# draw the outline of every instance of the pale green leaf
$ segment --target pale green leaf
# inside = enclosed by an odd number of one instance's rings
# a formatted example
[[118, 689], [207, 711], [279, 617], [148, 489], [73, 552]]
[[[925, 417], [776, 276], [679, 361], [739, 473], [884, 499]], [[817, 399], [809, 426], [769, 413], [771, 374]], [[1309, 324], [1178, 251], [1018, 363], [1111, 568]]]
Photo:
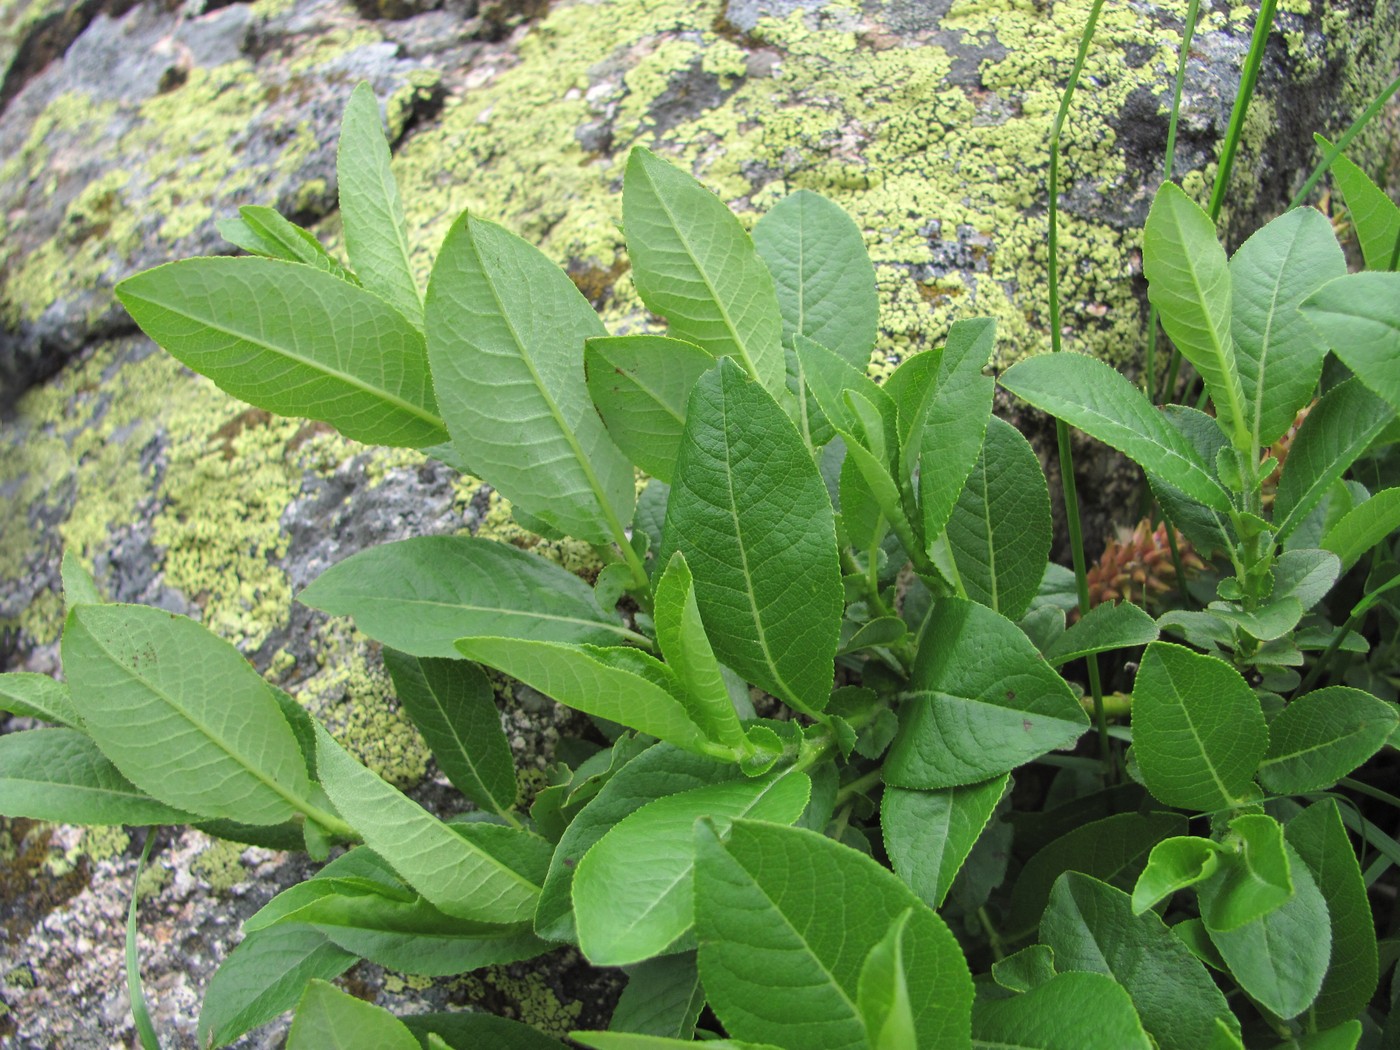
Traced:
[[1324, 790], [1365, 762], [1384, 745], [1400, 721], [1395, 707], [1362, 690], [1344, 686], [1331, 686], [1311, 692], [1292, 701], [1269, 723], [1269, 748], [1259, 768], [1259, 779], [1265, 787], [1279, 794], [1300, 794]]
[[1244, 398], [1246, 423], [1254, 450], [1265, 448], [1290, 428], [1298, 410], [1311, 401], [1328, 347], [1298, 312], [1299, 303], [1323, 284], [1346, 273], [1346, 262], [1326, 217], [1314, 208], [1295, 208], [1273, 220], [1248, 239], [1230, 260], [1232, 302], [1231, 325]]
[[[1328, 391], [1311, 411], [1293, 440], [1278, 485], [1273, 513], [1278, 538], [1281, 542], [1302, 522], [1323, 496], [1395, 416], [1395, 410], [1373, 394], [1355, 378], [1342, 383]], [[1396, 401], [1400, 401], [1400, 373], [1397, 373]], [[1400, 361], [1400, 342], [1396, 343], [1395, 355]]]
[[1084, 355], [1070, 353], [1037, 356], [1019, 362], [1000, 377], [1001, 385], [1022, 399], [1124, 453], [1150, 474], [1168, 480], [1171, 485], [1208, 507], [1223, 512], [1230, 510], [1231, 501], [1187, 437], [1173, 427], [1136, 387], [1112, 367]]
[[90, 570], [82, 563], [74, 552], [69, 549], [62, 557], [60, 570], [66, 610], [78, 604], [101, 604], [103, 600]]
[[356, 829], [367, 845], [391, 865], [400, 877], [439, 909], [455, 918], [502, 924], [519, 922], [531, 917], [539, 894], [539, 886], [435, 817], [359, 763], [317, 725], [318, 767], [324, 789], [342, 816]]
[[607, 334], [595, 311], [566, 274], [538, 249], [496, 225], [466, 214], [454, 223], [435, 262], [425, 304], [429, 354], [438, 401], [454, 444], [465, 450], [475, 471], [513, 504], [565, 534], [600, 544], [622, 539], [622, 524], [631, 518], [634, 501], [633, 467], [610, 438], [592, 403], [584, 381], [583, 350], [586, 339]]
[[688, 398], [697, 378], [714, 365], [714, 356], [682, 340], [653, 335], [589, 338], [583, 353], [588, 391], [614, 442], [630, 460], [648, 474], [669, 484], [681, 440]]
[[403, 1023], [412, 1031], [425, 1050], [440, 1050], [429, 1045], [428, 1039], [434, 1035], [453, 1050], [566, 1050], [564, 1044], [526, 1024], [484, 1012], [458, 1010], [453, 1012], [416, 1014], [402, 1018]]
[[[737, 820], [724, 842], [705, 822], [697, 825], [696, 904], [701, 976], [713, 1010], [735, 1038], [833, 1050], [866, 1050], [865, 1024], [857, 1002], [860, 973], [870, 953], [900, 916], [909, 913], [902, 944], [906, 981], [913, 990], [912, 1011], [918, 1045], [956, 1050], [966, 1046], [973, 986], [962, 953], [946, 925], [893, 874], [868, 857], [811, 831]], [[773, 994], [776, 977], [781, 977], [782, 994]]]
[[1365, 881], [1355, 853], [1341, 820], [1337, 801], [1323, 798], [1286, 823], [1285, 838], [1313, 876], [1326, 903], [1331, 928], [1333, 949], [1320, 993], [1309, 1011], [1309, 1020], [1322, 1029], [1358, 1016], [1371, 1000], [1378, 983], [1379, 967], [1375, 928]]
[[1199, 1050], [1211, 1041], [1216, 1019], [1223, 1019], [1236, 1035], [1240, 1028], [1225, 999], [1206, 969], [1153, 913], [1135, 914], [1128, 895], [1095, 879], [1070, 872], [1056, 882], [1040, 924], [1040, 941], [1054, 951], [1055, 965], [1060, 972], [1079, 971], [1100, 973], [1113, 978], [1128, 992], [1143, 1026], [1161, 1050]]
[[1258, 699], [1237, 670], [1220, 660], [1168, 643], [1154, 642], [1147, 648], [1137, 674], [1133, 694], [1134, 751], [1145, 782], [1154, 796], [1168, 805], [1209, 812], [1232, 807], [1248, 795], [1255, 771], [1268, 746], [1268, 733]]
[[638, 650], [612, 649], [505, 638], [473, 637], [458, 640], [459, 654], [496, 669], [577, 710], [633, 728], [697, 753], [727, 754], [722, 746], [710, 743], [674, 692], [674, 675], [663, 665]]
[[[1368, 271], [1390, 271], [1395, 247], [1400, 234], [1400, 207], [1370, 179], [1366, 173], [1343, 154], [1333, 158], [1331, 172], [1348, 210]], [[1333, 145], [1320, 135], [1313, 136], [1322, 147], [1330, 152]]]
[[357, 286], [362, 282], [331, 256], [313, 234], [288, 220], [273, 208], [264, 206], [241, 206], [238, 219], [220, 220], [216, 225], [225, 239], [251, 253], [291, 262], [306, 264]]
[[131, 784], [85, 734], [71, 728], [55, 728], [12, 732], [0, 737], [0, 812], [7, 816], [78, 825], [141, 825], [193, 823], [200, 817], [158, 802]]
[[1044, 474], [1037, 457], [1027, 441], [1013, 426], [995, 417], [989, 421], [983, 447], [948, 520], [947, 538], [966, 596], [1015, 621], [1024, 614], [1038, 590], [1046, 568], [1051, 538], [1050, 502]]
[[[695, 1041], [669, 1038], [655, 1035], [624, 1032], [584, 1032], [576, 1031], [570, 1033], [570, 1038], [594, 1050], [678, 1050], [696, 1045]], [[731, 1039], [704, 1040], [705, 1050], [784, 1050], [771, 1044]]]
[[1143, 270], [1147, 279], [1149, 300], [1157, 307], [1163, 328], [1184, 358], [1192, 364], [1203, 379], [1221, 425], [1241, 450], [1249, 448], [1248, 413], [1236, 360], [1231, 329], [1232, 305], [1231, 271], [1211, 218], [1174, 183], [1166, 182], [1159, 189], [1148, 216], [1143, 235]]
[[1099, 973], [1066, 972], [1027, 992], [1008, 999], [979, 998], [973, 1009], [973, 1050], [1084, 1050], [1088, 1047], [1112, 1047], [1116, 1050], [1152, 1050], [1152, 1043], [1143, 1028], [1127, 991], [1112, 979]]
[[696, 861], [694, 829], [697, 820], [708, 817], [721, 832], [733, 819], [746, 817], [786, 825], [800, 818], [810, 796], [811, 781], [803, 773], [785, 772], [760, 779], [725, 782], [655, 799], [622, 820], [591, 848], [579, 864], [573, 882], [573, 897], [580, 947], [593, 965], [629, 965], [663, 953], [690, 930], [696, 918], [692, 878]]
[[1026, 992], [1052, 979], [1056, 974], [1053, 951], [1045, 945], [1037, 943], [1028, 946], [992, 964], [991, 970], [993, 978], [999, 986], [1015, 992]]
[[667, 319], [669, 335], [692, 342], [714, 356], [731, 355], [776, 399], [785, 395], [785, 363], [781, 340], [783, 323], [773, 279], [745, 229], [724, 204], [691, 176], [639, 146], [631, 150], [624, 179], [623, 200], [624, 225], [636, 289], [650, 311]]
[[352, 616], [362, 632], [387, 646], [420, 657], [460, 658], [454, 640], [467, 636], [505, 636], [539, 640], [600, 643], [618, 642], [630, 635], [620, 624], [607, 618], [586, 583], [552, 562], [505, 544], [468, 536], [418, 537], [374, 546], [334, 565], [297, 596], [302, 603], [334, 615]]
[[355, 955], [340, 948], [321, 933], [307, 926], [291, 924], [273, 927], [245, 937], [221, 963], [205, 991], [198, 1027], [200, 1045], [224, 1046], [296, 1005], [309, 979], [332, 980], [358, 961]]
[[300, 1001], [287, 1040], [287, 1050], [419, 1050], [419, 1044], [411, 1032], [392, 1014], [380, 1007], [341, 991], [323, 980], [312, 980]]
[[305, 759], [270, 687], [234, 647], [187, 618], [144, 605], [77, 605], [67, 618], [61, 653], [72, 699], [86, 732], [123, 775], [144, 792], [173, 807], [208, 817], [222, 817], [248, 824], [279, 824], [299, 814], [311, 793]]
[[1349, 569], [1364, 555], [1400, 527], [1400, 487], [1384, 489], [1349, 511], [1325, 533], [1321, 542], [1323, 547], [1337, 555], [1343, 570]]
[[753, 226], [752, 238], [758, 253], [772, 275], [783, 320], [783, 334], [786, 341], [797, 333], [833, 350], [853, 366], [864, 371], [876, 340], [879, 307], [875, 274], [858, 227], [840, 206], [812, 191], [798, 190], [779, 202]]
[[32, 718], [80, 729], [81, 723], [78, 712], [72, 702], [68, 685], [45, 675], [29, 672], [11, 672], [0, 675], [0, 710], [23, 717]]
[[672, 556], [655, 588], [653, 616], [659, 645], [668, 665], [675, 671], [681, 688], [681, 699], [693, 721], [713, 740], [727, 747], [744, 750], [745, 737], [718, 663], [706, 634], [694, 593], [694, 582], [683, 553], [678, 550]]
[[1221, 843], [1216, 872], [1196, 886], [1203, 922], [1211, 933], [1235, 930], [1274, 910], [1291, 897], [1295, 889], [1284, 845], [1282, 825], [1265, 814], [1244, 814], [1229, 821], [1229, 832]]
[[690, 951], [655, 958], [627, 968], [628, 979], [609, 1023], [610, 1030], [689, 1041], [694, 1033], [696, 1022], [705, 1004], [705, 995], [700, 983], [696, 953]]
[[1007, 789], [1010, 780], [1009, 773], [978, 784], [934, 790], [920, 790], [886, 787], [881, 800], [881, 823], [886, 851], [896, 872], [929, 907], [938, 908]]
[[1308, 868], [1286, 842], [1295, 894], [1282, 905], [1250, 923], [1226, 933], [1208, 931], [1211, 939], [1243, 990], [1269, 1010], [1285, 1020], [1298, 1016], [1314, 1001], [1320, 991], [1332, 953], [1331, 934], [1327, 904]]
[[1045, 659], [1052, 666], [1057, 667], [1069, 661], [1092, 654], [1145, 645], [1157, 639], [1159, 633], [1155, 621], [1138, 606], [1128, 602], [1118, 603], [1104, 602], [1092, 608], [1088, 614], [1072, 625], [1045, 650]]
[[[883, 768], [886, 783], [899, 787], [936, 788], [973, 784], [999, 775], [1051, 750], [1072, 745], [1088, 726], [1088, 718], [1067, 684], [1046, 663], [1027, 637], [1010, 621], [982, 605], [950, 598], [941, 599], [925, 632], [906, 698], [901, 703], [901, 727]], [[967, 652], [977, 652], [977, 660], [965, 659]]]
[[214, 381], [225, 392], [273, 413], [326, 421], [352, 439], [372, 444], [423, 448], [448, 439], [435, 397], [422, 335], [404, 316], [375, 294], [308, 266], [257, 257], [186, 259], [136, 274], [117, 285], [116, 296], [146, 333], [184, 364]]
[[1191, 835], [1165, 839], [1153, 847], [1146, 866], [1139, 876], [1132, 892], [1131, 901], [1134, 914], [1141, 914], [1172, 894], [1209, 878], [1218, 867], [1221, 848], [1212, 840]]
[[808, 449], [781, 408], [727, 358], [695, 386], [689, 406], [686, 431], [668, 504], [661, 558], [680, 549], [693, 573], [697, 605], [718, 659], [738, 673], [804, 712], [820, 711], [831, 689], [843, 600], [833, 514], [827, 491]]
[[870, 950], [859, 975], [857, 1003], [865, 1023], [871, 1050], [901, 1050], [918, 1045], [910, 993], [904, 966], [903, 949], [904, 932], [914, 911], [912, 907], [893, 922], [884, 938]]
[[381, 296], [421, 330], [423, 321], [422, 296], [414, 276], [402, 202], [392, 170], [390, 152], [382, 124], [379, 104], [369, 83], [361, 82], [353, 91], [343, 117], [337, 153], [339, 209], [350, 265], [367, 289]]
[[439, 766], [455, 787], [483, 809], [504, 813], [514, 807], [517, 791], [513, 756], [497, 710], [491, 684], [477, 667], [460, 660], [416, 657], [386, 648], [382, 654], [401, 704], [423, 736]]
[[1310, 609], [1329, 593], [1344, 567], [1332, 551], [1309, 548], [1295, 548], [1284, 552], [1273, 562], [1274, 588], [1271, 596], [1275, 599], [1290, 597], [1297, 599], [1305, 611]]

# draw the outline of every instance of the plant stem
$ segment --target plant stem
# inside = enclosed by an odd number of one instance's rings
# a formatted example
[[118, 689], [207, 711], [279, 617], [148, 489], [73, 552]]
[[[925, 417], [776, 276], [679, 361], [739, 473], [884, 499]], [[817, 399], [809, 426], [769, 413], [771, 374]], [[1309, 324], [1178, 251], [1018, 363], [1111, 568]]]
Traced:
[[1277, 0], [1263, 0], [1256, 20], [1250, 48], [1242, 73], [1240, 86], [1231, 115], [1208, 210], [1212, 221], [1218, 220], [1238, 146], [1243, 134], [1244, 123], [1256, 84], [1269, 33], [1272, 28]]
[[882, 770], [878, 767], [840, 788], [836, 796], [835, 805], [841, 805], [855, 796], [863, 793], [880, 783], [882, 779]]
[[978, 908], [978, 919], [987, 937], [994, 961], [999, 962], [1005, 958], [1005, 950], [1001, 939], [984, 906]]
[[138, 895], [139, 884], [158, 832], [159, 827], [150, 827], [148, 831], [144, 847], [134, 875], [126, 927], [125, 956], [127, 987], [133, 1019], [143, 1050], [161, 1050], [158, 1036], [150, 1016], [141, 980], [137, 939]]
[[[1053, 353], [1062, 352], [1058, 274], [1058, 184], [1060, 141], [1064, 123], [1085, 62], [1103, 0], [1094, 0], [1080, 40], [1077, 55], [1053, 125], [1050, 146], [1048, 228], [1048, 269], [1050, 332]], [[1056, 419], [1056, 436], [1067, 522], [1081, 614], [1086, 616], [1090, 608], [1086, 566], [1068, 425], [1062, 420]], [[1108, 735], [1097, 658], [1091, 654], [1086, 661], [1105, 774], [1111, 780], [1114, 775], [1113, 753]]]

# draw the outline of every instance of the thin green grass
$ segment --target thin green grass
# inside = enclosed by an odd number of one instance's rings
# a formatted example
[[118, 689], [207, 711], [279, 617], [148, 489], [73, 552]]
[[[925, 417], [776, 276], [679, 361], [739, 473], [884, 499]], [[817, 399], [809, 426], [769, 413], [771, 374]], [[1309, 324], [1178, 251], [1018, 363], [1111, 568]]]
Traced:
[[127, 919], [125, 949], [126, 979], [133, 1018], [143, 1050], [162, 1050], [149, 1012], [140, 975], [137, 933], [138, 886], [156, 838], [158, 828], [153, 827], [148, 830], [144, 847], [133, 878], [133, 884]]

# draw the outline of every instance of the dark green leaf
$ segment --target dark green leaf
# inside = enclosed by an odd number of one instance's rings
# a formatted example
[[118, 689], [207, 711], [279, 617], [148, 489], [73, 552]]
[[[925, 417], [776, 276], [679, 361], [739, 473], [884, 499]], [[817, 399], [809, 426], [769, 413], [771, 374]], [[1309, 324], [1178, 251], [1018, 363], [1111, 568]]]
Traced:
[[375, 294], [311, 267], [262, 258], [191, 258], [138, 273], [117, 285], [117, 297], [147, 334], [187, 366], [209, 377], [225, 392], [273, 413], [324, 420], [352, 439], [368, 443], [419, 448], [446, 441], [447, 432], [439, 415], [422, 335], [404, 316]]
[[1026, 992], [1047, 982], [1055, 976], [1054, 953], [1048, 946], [1036, 943], [1028, 946], [992, 964], [992, 975], [997, 984], [1013, 992]]
[[429, 1034], [435, 1034], [454, 1050], [565, 1050], [564, 1044], [525, 1024], [484, 1012], [459, 1011], [448, 1013], [429, 1013], [406, 1016], [401, 1020], [413, 1033], [425, 1050], [430, 1050], [428, 1043]]
[[144, 792], [173, 807], [208, 817], [221, 817], [250, 824], [279, 824], [301, 813], [311, 793], [305, 758], [269, 686], [234, 647], [187, 618], [150, 607], [112, 604], [76, 606], [67, 618], [61, 652], [73, 701], [87, 733], [123, 775]]
[[1306, 548], [1296, 548], [1283, 552], [1274, 562], [1274, 588], [1271, 597], [1278, 599], [1289, 597], [1296, 598], [1305, 611], [1312, 608], [1331, 590], [1343, 567], [1331, 551]]
[[670, 335], [694, 343], [714, 356], [731, 355], [776, 399], [785, 393], [785, 362], [781, 343], [782, 321], [773, 279], [747, 232], [724, 204], [691, 176], [639, 146], [630, 152], [624, 179], [623, 219], [637, 290], [650, 312], [666, 318]]
[[1060, 972], [1078, 971], [1102, 973], [1113, 978], [1128, 992], [1145, 1029], [1161, 1050], [1199, 1050], [1210, 1043], [1216, 1018], [1223, 1019], [1236, 1035], [1240, 1028], [1225, 999], [1205, 968], [1153, 913], [1135, 915], [1128, 895], [1093, 878], [1070, 872], [1057, 880], [1040, 924], [1040, 940], [1054, 951], [1055, 966]]
[[865, 370], [876, 339], [878, 314], [875, 273], [858, 227], [839, 206], [812, 191], [798, 190], [778, 203], [756, 223], [751, 236], [758, 253], [773, 277], [782, 316], [785, 341], [797, 333], [833, 350], [858, 369]]
[[312, 980], [300, 1001], [287, 1040], [287, 1050], [418, 1050], [419, 1044], [410, 1031], [392, 1014], [382, 1008], [344, 992], [321, 980]]
[[1282, 826], [1265, 814], [1245, 814], [1232, 819], [1219, 851], [1217, 871], [1197, 885], [1203, 921], [1211, 934], [1235, 930], [1271, 912], [1290, 898], [1294, 892], [1288, 857], [1285, 852]]
[[[842, 1050], [867, 1047], [865, 1025], [857, 1001], [860, 972], [871, 952], [901, 915], [910, 913], [901, 946], [906, 979], [917, 993], [911, 1002], [919, 1046], [965, 1048], [973, 987], [962, 954], [947, 927], [898, 878], [869, 858], [813, 832], [737, 820], [724, 842], [708, 824], [697, 824], [696, 904], [701, 976], [713, 1010], [736, 1038]], [[783, 995], [773, 995], [773, 976], [782, 975]]]
[[688, 1040], [693, 1036], [697, 1019], [705, 1003], [705, 995], [700, 983], [696, 953], [692, 951], [652, 959], [627, 969], [628, 981], [610, 1020], [610, 1029], [615, 1032], [625, 1032]]
[[1117, 604], [1106, 602], [1095, 607], [1056, 639], [1045, 652], [1045, 659], [1052, 666], [1057, 667], [1064, 663], [1091, 654], [1144, 645], [1156, 640], [1159, 632], [1155, 621], [1139, 607], [1129, 602]]
[[1279, 794], [1300, 794], [1327, 789], [1375, 754], [1385, 743], [1400, 722], [1395, 707], [1362, 690], [1338, 685], [1316, 690], [1294, 700], [1269, 723], [1269, 749], [1259, 768], [1259, 779], [1265, 787]]
[[1400, 487], [1384, 489], [1352, 509], [1326, 531], [1321, 542], [1323, 547], [1337, 555], [1343, 570], [1351, 568], [1363, 555], [1400, 528]]
[[1255, 771], [1268, 746], [1268, 734], [1259, 701], [1237, 670], [1222, 661], [1168, 643], [1154, 642], [1147, 648], [1137, 674], [1133, 694], [1134, 751], [1146, 785], [1156, 798], [1168, 805], [1210, 812], [1235, 806], [1248, 795]]
[[913, 790], [887, 786], [881, 801], [881, 822], [886, 850], [895, 871], [929, 907], [940, 908], [952, 884], [1007, 789], [1010, 779], [1007, 773], [982, 783], [938, 790]]
[[421, 330], [423, 321], [422, 296], [414, 276], [403, 209], [399, 191], [391, 169], [389, 148], [383, 129], [379, 104], [369, 83], [361, 82], [353, 91], [342, 121], [337, 156], [338, 205], [350, 264], [368, 289], [380, 295]]
[[[1046, 752], [1073, 744], [1088, 726], [1088, 718], [1067, 684], [1048, 666], [1033, 645], [1012, 622], [982, 605], [951, 598], [940, 600], [922, 640], [908, 695], [901, 705], [901, 728], [885, 764], [885, 782], [898, 787], [937, 788], [973, 784], [1002, 774]], [[977, 652], [977, 660], [965, 659], [967, 652]]]
[[1151, 1050], [1152, 1044], [1139, 1019], [1127, 991], [1110, 978], [1098, 973], [1066, 972], [1027, 992], [1007, 999], [979, 998], [973, 1008], [973, 1050], [1083, 1050], [1087, 1047], [1112, 1047], [1116, 1050]]
[[434, 266], [425, 307], [434, 385], [453, 444], [466, 450], [476, 472], [515, 505], [568, 535], [600, 544], [620, 539], [634, 508], [633, 467], [610, 438], [589, 397], [583, 374], [583, 349], [586, 339], [607, 334], [595, 311], [562, 270], [536, 248], [494, 224], [465, 215], [452, 226]]
[[591, 589], [579, 578], [551, 562], [502, 543], [466, 536], [419, 537], [372, 547], [334, 565], [297, 596], [302, 603], [332, 614], [353, 616], [359, 629], [382, 644], [416, 656], [460, 659], [454, 640], [468, 636], [500, 636], [549, 641], [608, 643], [620, 641], [630, 634], [617, 622], [609, 620], [598, 605]]
[[686, 430], [667, 511], [662, 557], [677, 549], [684, 553], [694, 577], [695, 595], [708, 636], [720, 660], [751, 681], [803, 711], [820, 711], [830, 692], [843, 600], [833, 514], [827, 492], [806, 445], [778, 405], [727, 358], [695, 386], [688, 411]]

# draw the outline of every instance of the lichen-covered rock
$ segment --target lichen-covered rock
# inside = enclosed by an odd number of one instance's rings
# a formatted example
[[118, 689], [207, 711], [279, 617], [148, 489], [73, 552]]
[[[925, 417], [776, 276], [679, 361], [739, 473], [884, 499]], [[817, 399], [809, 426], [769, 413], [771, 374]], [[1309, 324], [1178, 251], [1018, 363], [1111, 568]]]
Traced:
[[[616, 327], [644, 321], [619, 234], [621, 168], [631, 145], [643, 143], [692, 168], [749, 222], [794, 188], [809, 187], [840, 201], [863, 230], [880, 279], [883, 325], [873, 371], [934, 343], [959, 316], [995, 315], [1000, 365], [1045, 346], [1045, 189], [1047, 136], [1089, 0], [560, 0], [547, 11], [541, 0], [276, 0], [178, 8], [154, 2], [92, 4], [60, 27], [48, 0], [0, 0], [0, 58], [11, 61], [0, 104], [0, 567], [0, 669], [57, 672], [61, 552], [76, 551], [109, 596], [194, 615], [240, 647], [268, 677], [294, 693], [370, 764], [435, 806], [444, 802], [421, 740], [398, 712], [376, 651], [350, 628], [295, 605], [291, 596], [328, 565], [374, 542], [460, 529], [525, 542], [496, 494], [414, 453], [362, 449], [319, 426], [274, 417], [234, 402], [133, 333], [110, 290], [125, 274], [185, 254], [224, 251], [212, 224], [245, 203], [269, 203], [310, 224], [335, 248], [334, 142], [341, 109], [355, 81], [369, 79], [386, 105], [419, 271], [423, 274], [449, 222], [466, 206], [541, 244]], [[1107, 4], [1065, 136], [1063, 317], [1068, 345], [1135, 369], [1143, 349], [1139, 230], [1157, 183], [1184, 2]], [[0, 835], [0, 859], [22, 839], [50, 870], [43, 893], [5, 894], [0, 910], [27, 916], [0, 948], [0, 1033], [19, 1047], [109, 1045], [128, 1031], [119, 953], [134, 841], [95, 857], [85, 836], [26, 826]], [[1400, 49], [1400, 6], [1392, 0], [1285, 2], [1237, 168], [1226, 221], [1234, 238], [1281, 204], [1312, 163], [1311, 131], [1338, 131], [1393, 72]], [[157, 858], [171, 873], [141, 912], [153, 940], [144, 971], [164, 1028], [188, 1042], [193, 1002], [255, 904], [302, 873], [298, 861], [256, 853], [194, 861], [209, 841], [183, 832]], [[1176, 165], [1193, 193], [1206, 193], [1252, 28], [1250, 8], [1208, 4], [1190, 57]], [[547, 965], [533, 986], [516, 970], [429, 994], [569, 1019], [585, 993], [602, 1005], [602, 984], [568, 992]], [[520, 765], [537, 778], [569, 716], [538, 696], [501, 696]], [[420, 993], [370, 967], [363, 978], [390, 1006]], [[546, 543], [544, 552], [579, 572], [597, 568], [585, 547]], [[1126, 500], [1126, 487], [1098, 481], [1101, 508]]]

